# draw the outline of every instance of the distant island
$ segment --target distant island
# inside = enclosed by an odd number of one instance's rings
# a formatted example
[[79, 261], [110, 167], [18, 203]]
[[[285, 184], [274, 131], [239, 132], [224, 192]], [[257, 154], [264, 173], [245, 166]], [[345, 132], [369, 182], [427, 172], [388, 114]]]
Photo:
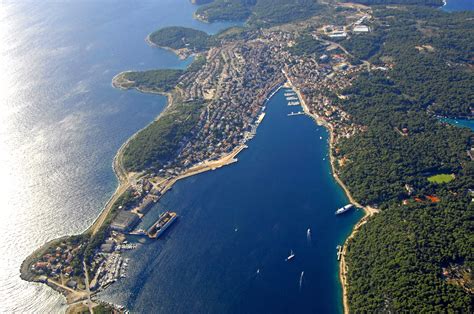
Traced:
[[305, 112], [330, 131], [329, 151], [333, 175], [352, 203], [364, 209], [365, 215], [341, 249], [340, 273], [345, 312], [473, 312], [472, 304], [474, 256], [470, 222], [474, 216], [474, 161], [471, 154], [474, 143], [474, 132], [439, 121], [440, 116], [473, 118], [474, 55], [474, 12], [446, 13], [431, 7], [435, 2], [430, 0], [405, 2], [429, 5], [405, 7], [403, 1], [380, 2], [390, 4], [370, 7], [352, 3], [316, 3], [310, 0], [286, 1], [254, 0], [217, 0], [199, 8], [196, 14], [200, 19], [211, 21], [236, 17], [246, 19], [246, 26], [227, 29], [215, 35], [183, 27], [168, 27], [152, 33], [146, 38], [149, 44], [171, 50], [181, 57], [195, 56], [193, 63], [185, 70], [166, 69], [122, 72], [114, 77], [112, 85], [117, 88], [162, 94], [168, 96], [168, 106], [155, 120], [124, 143], [113, 162], [120, 184], [97, 220], [84, 234], [54, 240], [44, 245], [26, 259], [21, 268], [21, 275], [24, 280], [43, 282], [68, 295], [68, 301], [83, 310], [84, 304], [76, 301], [90, 301], [93, 296], [120, 278], [121, 268], [109, 268], [109, 252], [124, 265], [120, 251], [134, 248], [125, 243], [126, 235], [150, 236], [148, 231], [137, 229], [136, 225], [148, 211], [178, 180], [235, 162], [238, 154], [255, 134], [265, 114], [265, 100], [283, 85], [294, 89]]

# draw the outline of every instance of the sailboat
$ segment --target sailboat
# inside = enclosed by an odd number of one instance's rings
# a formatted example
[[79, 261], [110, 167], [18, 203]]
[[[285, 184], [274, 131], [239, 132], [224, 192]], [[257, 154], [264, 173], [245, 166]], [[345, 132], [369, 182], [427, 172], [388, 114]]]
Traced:
[[295, 257], [295, 256], [292, 250], [290, 250], [290, 254], [285, 260], [285, 261], [289, 261]]

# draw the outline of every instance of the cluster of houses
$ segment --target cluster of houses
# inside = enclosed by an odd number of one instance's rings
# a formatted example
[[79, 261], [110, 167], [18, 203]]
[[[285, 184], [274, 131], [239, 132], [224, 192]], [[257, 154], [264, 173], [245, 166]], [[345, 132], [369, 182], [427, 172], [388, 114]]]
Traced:
[[350, 86], [355, 74], [363, 69], [363, 65], [352, 66], [345, 55], [340, 53], [331, 53], [331, 50], [326, 53], [317, 60], [311, 56], [304, 56], [292, 57], [291, 66], [288, 67], [287, 72], [293, 84], [301, 91], [301, 95], [304, 99], [311, 113], [315, 113], [322, 119], [331, 125], [336, 141], [339, 136], [348, 138], [357, 132], [362, 130], [362, 126], [358, 126], [351, 122], [350, 115], [341, 108], [341, 106], [334, 103], [333, 99], [333, 95], [339, 95], [340, 100], [344, 100], [346, 96], [340, 94], [342, 90]]
[[206, 65], [196, 73], [190, 73], [184, 76], [180, 85], [182, 93], [187, 100], [196, 100], [207, 101], [207, 107], [203, 112], [191, 138], [184, 141], [177, 158], [159, 171], [168, 176], [177, 175], [185, 169], [205, 160], [215, 160], [230, 152], [249, 138], [254, 129], [259, 117], [263, 111], [266, 95], [274, 86], [283, 81], [279, 60], [274, 60], [274, 54], [267, 43], [257, 40], [230, 43], [218, 48], [213, 48], [208, 52]]
[[[43, 254], [38, 260], [31, 265], [31, 272], [36, 275], [38, 275], [40, 281], [46, 281], [50, 278], [55, 279], [66, 279], [66, 285], [70, 288], [76, 289], [77, 285], [77, 281], [72, 279], [73, 276], [81, 275], [77, 270], [73, 262], [75, 257], [81, 249], [83, 244], [79, 243], [75, 245], [66, 242], [62, 242], [54, 249], [52, 249]], [[82, 272], [82, 264], [79, 264], [80, 268]]]

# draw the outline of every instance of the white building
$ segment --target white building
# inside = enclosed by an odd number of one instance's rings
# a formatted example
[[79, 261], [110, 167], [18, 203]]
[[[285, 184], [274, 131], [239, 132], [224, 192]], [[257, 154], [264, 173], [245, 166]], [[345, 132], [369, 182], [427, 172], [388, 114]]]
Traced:
[[347, 36], [347, 33], [343, 31], [335, 31], [331, 33], [328, 36], [332, 38], [343, 38]]
[[356, 33], [366, 33], [370, 31], [369, 27], [365, 25], [356, 25], [355, 27], [354, 25], [353, 32]]

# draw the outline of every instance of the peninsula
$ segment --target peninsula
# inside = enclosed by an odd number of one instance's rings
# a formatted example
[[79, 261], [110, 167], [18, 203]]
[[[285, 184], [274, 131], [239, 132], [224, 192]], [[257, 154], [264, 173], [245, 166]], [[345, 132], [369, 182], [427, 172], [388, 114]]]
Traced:
[[[473, 187], [474, 164], [466, 152], [474, 143], [474, 135], [471, 131], [453, 127], [438, 121], [437, 115], [472, 117], [473, 55], [473, 13], [448, 14], [428, 7], [394, 5], [370, 7], [351, 3], [277, 0], [279, 6], [268, 0], [232, 1], [239, 18], [248, 19], [246, 26], [227, 29], [215, 35], [180, 27], [170, 27], [156, 31], [147, 37], [147, 43], [173, 51], [183, 58], [194, 55], [194, 62], [185, 70], [166, 69], [122, 72], [114, 77], [112, 85], [117, 88], [162, 94], [168, 96], [168, 106], [154, 121], [131, 137], [120, 149], [114, 161], [114, 169], [119, 179], [119, 186], [93, 225], [82, 235], [66, 237], [47, 243], [26, 259], [21, 268], [21, 275], [24, 280], [43, 282], [68, 296], [68, 303], [92, 309], [99, 301], [92, 299], [93, 295], [126, 275], [127, 262], [119, 252], [134, 248], [126, 242], [126, 234], [147, 235], [147, 231], [135, 229], [138, 223], [152, 206], [180, 179], [235, 162], [238, 154], [252, 138], [265, 115], [266, 100], [284, 83], [296, 92], [305, 112], [330, 131], [330, 157], [333, 174], [353, 204], [365, 210], [366, 214], [344, 245], [340, 266], [345, 312], [410, 311], [471, 311], [473, 254], [467, 221], [473, 218]], [[199, 9], [197, 15], [209, 21], [232, 18], [220, 11], [224, 1], [216, 1]], [[429, 178], [440, 174], [450, 174], [452, 181], [436, 182]], [[436, 296], [428, 291], [441, 291]]]

